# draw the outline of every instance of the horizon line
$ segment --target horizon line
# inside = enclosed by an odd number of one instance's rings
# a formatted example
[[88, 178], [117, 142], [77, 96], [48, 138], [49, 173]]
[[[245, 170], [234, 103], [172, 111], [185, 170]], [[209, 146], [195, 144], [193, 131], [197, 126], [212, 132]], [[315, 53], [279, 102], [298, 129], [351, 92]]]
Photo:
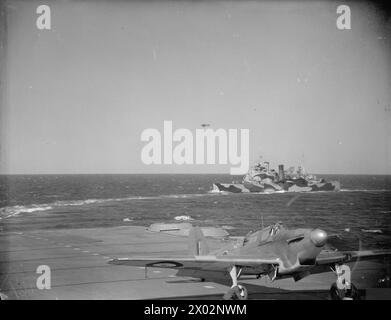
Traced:
[[[171, 173], [166, 173], [162, 172], [158, 173], [140, 173], [130, 172], [114, 173], [107, 172], [103, 173], [0, 173], [0, 176], [5, 176], [28, 175], [220, 175], [241, 176], [245, 175], [232, 175], [229, 173]], [[391, 176], [391, 173], [308, 173], [311, 175], [352, 175], [373, 176]]]

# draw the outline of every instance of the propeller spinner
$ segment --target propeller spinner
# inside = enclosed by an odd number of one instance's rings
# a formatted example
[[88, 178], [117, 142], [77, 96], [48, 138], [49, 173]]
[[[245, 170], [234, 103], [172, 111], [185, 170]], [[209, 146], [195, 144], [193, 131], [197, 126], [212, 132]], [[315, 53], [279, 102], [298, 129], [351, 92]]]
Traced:
[[321, 247], [325, 245], [328, 237], [326, 232], [320, 229], [313, 229], [315, 230], [311, 231], [310, 238], [316, 247]]

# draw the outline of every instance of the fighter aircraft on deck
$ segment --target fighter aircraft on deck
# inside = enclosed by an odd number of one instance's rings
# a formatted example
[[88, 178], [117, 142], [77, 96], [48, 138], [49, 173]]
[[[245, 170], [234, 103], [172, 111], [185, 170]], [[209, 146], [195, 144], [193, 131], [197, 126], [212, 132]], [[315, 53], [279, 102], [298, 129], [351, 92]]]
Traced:
[[325, 246], [328, 239], [327, 233], [320, 229], [295, 229], [291, 230], [285, 229], [280, 222], [250, 234], [219, 249], [211, 252], [200, 228], [196, 226], [189, 231], [189, 255], [185, 256], [160, 257], [150, 256], [121, 258], [110, 260], [109, 264], [166, 268], [178, 269], [182, 275], [189, 274], [193, 276], [199, 273], [199, 278], [204, 279], [203, 273], [210, 271], [228, 272], [232, 280], [232, 288], [225, 294], [224, 299], [247, 299], [247, 289], [237, 281], [241, 275], [253, 275], [257, 277], [268, 276], [272, 281], [284, 278], [291, 277], [297, 281], [311, 274], [324, 272], [335, 271], [337, 277], [336, 282], [331, 286], [330, 293], [332, 299], [341, 299], [345, 298], [358, 299], [359, 294], [357, 289], [347, 276], [347, 268], [346, 263], [364, 259], [377, 258], [390, 255], [391, 251], [384, 250], [354, 251], [341, 251], [327, 250]]

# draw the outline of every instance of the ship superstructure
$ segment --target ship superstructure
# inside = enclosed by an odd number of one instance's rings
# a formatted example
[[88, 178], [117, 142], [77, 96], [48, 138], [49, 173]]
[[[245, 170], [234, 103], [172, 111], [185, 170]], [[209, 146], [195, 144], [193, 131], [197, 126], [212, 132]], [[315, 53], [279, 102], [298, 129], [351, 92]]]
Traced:
[[278, 167], [278, 171], [274, 169], [270, 169], [270, 164], [266, 161], [255, 163], [244, 177], [241, 184], [228, 184], [216, 183], [213, 187], [215, 191], [224, 191], [237, 193], [244, 192], [282, 192], [287, 191], [291, 192], [320, 191], [340, 191], [340, 183], [337, 181], [327, 181], [322, 178], [318, 178], [314, 175], [307, 173], [303, 166], [298, 166], [297, 170], [293, 167], [291, 167], [287, 170], [284, 169], [284, 165], [280, 164]]

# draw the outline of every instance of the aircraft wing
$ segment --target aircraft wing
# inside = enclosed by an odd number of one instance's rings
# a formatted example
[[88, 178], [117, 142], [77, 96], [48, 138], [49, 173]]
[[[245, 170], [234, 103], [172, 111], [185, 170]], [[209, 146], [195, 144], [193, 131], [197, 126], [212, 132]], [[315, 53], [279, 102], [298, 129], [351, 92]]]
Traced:
[[316, 260], [316, 265], [327, 265], [331, 264], [340, 263], [353, 262], [359, 260], [366, 260], [391, 256], [391, 250], [375, 250], [353, 251], [331, 251], [323, 250], [318, 256]]
[[109, 263], [117, 265], [140, 266], [166, 268], [179, 269], [181, 268], [203, 270], [219, 270], [224, 271], [228, 268], [234, 265], [242, 267], [246, 267], [255, 268], [263, 266], [279, 265], [280, 261], [279, 259], [260, 259], [242, 256], [231, 256], [227, 255], [225, 256], [194, 256], [160, 257], [142, 257], [120, 258], [110, 260]]

